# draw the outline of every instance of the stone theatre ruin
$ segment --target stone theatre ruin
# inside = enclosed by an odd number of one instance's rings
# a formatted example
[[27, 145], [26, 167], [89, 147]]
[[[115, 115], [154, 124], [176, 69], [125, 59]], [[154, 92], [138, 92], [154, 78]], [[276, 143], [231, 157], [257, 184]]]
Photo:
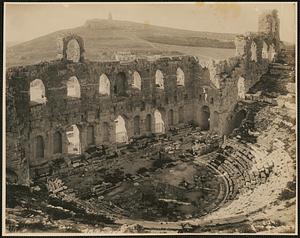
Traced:
[[[268, 196], [266, 186], [281, 193], [289, 182], [293, 183], [293, 173], [277, 181], [277, 174], [284, 174], [293, 171], [294, 158], [290, 151], [295, 143], [295, 138], [283, 138], [274, 133], [267, 125], [261, 126], [257, 125], [276, 117], [270, 124], [275, 128], [286, 128], [285, 136], [295, 134], [295, 116], [281, 116], [280, 105], [285, 105], [282, 110], [293, 109], [295, 93], [290, 91], [283, 96], [269, 96], [264, 93], [264, 82], [271, 78], [293, 73], [293, 67], [283, 63], [291, 52], [285, 50], [279, 36], [280, 23], [276, 11], [270, 11], [260, 16], [258, 31], [235, 36], [236, 56], [225, 60], [200, 63], [195, 56], [183, 56], [161, 57], [151, 61], [137, 58], [131, 61], [94, 62], [86, 58], [83, 36], [70, 34], [58, 40], [58, 59], [33, 65], [14, 67], [7, 69], [6, 88], [6, 176], [7, 184], [31, 186], [46, 183], [49, 193], [55, 194], [57, 202], [51, 205], [53, 210], [59, 205], [66, 217], [71, 217], [80, 212], [67, 206], [66, 198], [86, 209], [84, 215], [92, 215], [106, 224], [139, 224], [146, 230], [191, 229], [187, 231], [202, 231], [199, 226], [206, 227], [206, 216], [218, 224], [217, 218], [233, 216], [239, 211], [243, 214], [251, 214], [262, 201], [252, 201], [261, 196]], [[155, 227], [146, 221], [161, 220], [173, 222], [171, 226], [159, 222]], [[189, 228], [183, 228], [181, 221], [185, 221]], [[135, 222], [141, 218], [144, 222]], [[288, 83], [293, 85], [293, 78]]]

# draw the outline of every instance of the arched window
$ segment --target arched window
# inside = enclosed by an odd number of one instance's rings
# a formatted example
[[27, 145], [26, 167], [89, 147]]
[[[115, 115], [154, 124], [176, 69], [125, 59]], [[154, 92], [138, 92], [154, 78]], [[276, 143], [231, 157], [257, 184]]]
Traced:
[[163, 73], [159, 70], [157, 70], [155, 76], [155, 83], [157, 88], [164, 89], [164, 78]]
[[108, 78], [105, 74], [102, 74], [99, 79], [99, 93], [102, 95], [110, 95], [110, 82]]
[[263, 59], [268, 59], [268, 46], [265, 41], [263, 41], [262, 56]]
[[37, 136], [35, 142], [35, 154], [37, 159], [42, 158], [44, 158], [44, 141], [42, 136]]
[[139, 135], [140, 133], [140, 117], [139, 116], [135, 116], [134, 119], [134, 135]]
[[137, 89], [141, 90], [141, 79], [140, 75], [136, 70], [133, 74], [133, 82], [132, 87]]
[[208, 106], [203, 106], [201, 109], [201, 116], [200, 125], [203, 131], [204, 130], [209, 130], [210, 126], [210, 111]]
[[61, 133], [57, 131], [57, 132], [54, 133], [53, 138], [53, 152], [54, 154], [61, 153], [62, 153], [62, 137]]
[[66, 130], [66, 134], [68, 142], [68, 154], [81, 154], [81, 147], [80, 136], [80, 132], [77, 126], [78, 125], [70, 125]]
[[146, 132], [151, 132], [152, 130], [152, 118], [150, 114], [147, 114], [145, 122]]
[[67, 96], [69, 97], [80, 98], [81, 96], [80, 85], [78, 79], [77, 80], [76, 76], [74, 76], [70, 78], [67, 82]]
[[177, 86], [184, 86], [185, 82], [185, 78], [184, 73], [181, 68], [177, 68], [176, 74], [177, 76]]
[[115, 121], [116, 125], [115, 124], [116, 131], [115, 129], [116, 137], [116, 142], [119, 143], [127, 143], [128, 141], [127, 131], [125, 121], [122, 116], [119, 115]]
[[238, 91], [238, 97], [241, 99], [245, 99], [245, 79], [243, 77], [239, 77], [237, 85]]
[[179, 118], [179, 123], [183, 123], [184, 121], [184, 107], [182, 106], [180, 107], [179, 108], [179, 112], [178, 110]]
[[42, 104], [46, 103], [47, 100], [45, 96], [45, 87], [42, 81], [43, 80], [38, 79], [34, 79], [30, 84], [30, 101], [33, 102], [37, 103]]
[[87, 144], [89, 145], [93, 145], [94, 143], [94, 126], [91, 125], [87, 127]]
[[165, 125], [160, 112], [161, 111], [155, 110], [154, 114], [155, 126], [155, 133], [164, 133], [165, 131]]
[[119, 96], [126, 96], [126, 92], [128, 84], [126, 76], [124, 72], [121, 72], [117, 74], [114, 88], [114, 93]]
[[80, 47], [76, 39], [73, 39], [69, 41], [67, 45], [67, 49], [66, 52], [67, 56], [67, 60], [69, 60], [75, 62], [79, 62], [80, 58]]
[[271, 44], [269, 47], [268, 55], [269, 61], [273, 61], [274, 57], [276, 52], [275, 51], [274, 44]]
[[257, 47], [255, 42], [253, 41], [251, 45], [251, 60], [257, 62]]

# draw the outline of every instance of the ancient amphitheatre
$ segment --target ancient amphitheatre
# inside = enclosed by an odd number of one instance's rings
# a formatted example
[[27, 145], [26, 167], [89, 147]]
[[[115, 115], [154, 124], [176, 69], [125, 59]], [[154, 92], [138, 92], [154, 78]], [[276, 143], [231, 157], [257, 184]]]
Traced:
[[[20, 62], [26, 58], [19, 58], [19, 63], [8, 67], [6, 73], [6, 232], [115, 233], [295, 233], [296, 181], [296, 103], [295, 80], [295, 48], [283, 45], [279, 35], [280, 21], [276, 10], [270, 10], [260, 16], [257, 31], [234, 36], [235, 56], [218, 60], [204, 60], [194, 55], [148, 55], [140, 57], [119, 51], [118, 58], [109, 60], [93, 60], [87, 57], [85, 35], [70, 32], [56, 39], [56, 58], [24, 65]], [[89, 21], [83, 27], [94, 30], [101, 26], [101, 22]]]

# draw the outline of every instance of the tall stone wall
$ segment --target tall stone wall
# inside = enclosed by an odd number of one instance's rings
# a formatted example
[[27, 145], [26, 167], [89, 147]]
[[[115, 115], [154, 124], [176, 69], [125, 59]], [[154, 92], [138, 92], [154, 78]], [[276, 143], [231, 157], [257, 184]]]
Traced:
[[[253, 86], [268, 69], [268, 65], [273, 59], [262, 57], [264, 42], [268, 45], [274, 44], [278, 45], [276, 34], [270, 34], [264, 30], [258, 33], [250, 33], [236, 38], [237, 56], [218, 62], [212, 61], [202, 67], [194, 56], [166, 57], [151, 61], [140, 59], [131, 62], [123, 63], [117, 61], [107, 62], [92, 62], [84, 58], [84, 43], [80, 36], [70, 35], [59, 40], [58, 47], [58, 60], [28, 66], [11, 68], [7, 70], [6, 80], [7, 84], [6, 95], [7, 110], [6, 131], [7, 169], [15, 173], [19, 183], [28, 184], [30, 176], [29, 169], [47, 163], [52, 160], [68, 155], [67, 130], [72, 125], [76, 125], [80, 133], [80, 148], [82, 152], [92, 144], [116, 144], [116, 119], [120, 116], [124, 119], [127, 135], [129, 139], [155, 132], [156, 125], [154, 119], [156, 109], [160, 112], [166, 130], [181, 123], [194, 122], [204, 129], [208, 129], [221, 135], [230, 133], [233, 118], [237, 102], [244, 99], [243, 94]], [[34, 101], [31, 97], [31, 85], [34, 81], [42, 84], [43, 95], [40, 101]], [[104, 74], [109, 80], [108, 95], [103, 94], [100, 88], [100, 79]], [[60, 153], [55, 152], [56, 136], [58, 132], [61, 136], [62, 146]], [[156, 75], [157, 69], [163, 73], [163, 88], [157, 86]], [[178, 84], [178, 68], [184, 73], [184, 84]], [[43, 146], [43, 155], [38, 157], [37, 144], [37, 138]], [[135, 78], [137, 72], [141, 78], [140, 88], [135, 85]], [[70, 89], [69, 84], [72, 80], [78, 83]], [[149, 127], [149, 117], [151, 118]]]

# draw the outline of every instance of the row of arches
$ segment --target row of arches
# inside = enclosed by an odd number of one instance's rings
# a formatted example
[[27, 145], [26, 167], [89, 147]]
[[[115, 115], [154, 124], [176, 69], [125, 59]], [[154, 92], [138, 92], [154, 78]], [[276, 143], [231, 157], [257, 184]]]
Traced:
[[[34, 79], [30, 84], [30, 101], [35, 103], [44, 104], [47, 100], [45, 94], [45, 87], [41, 79]], [[114, 94], [120, 96], [126, 96], [126, 92], [128, 88], [128, 84], [126, 76], [124, 72], [119, 72], [116, 77], [116, 81], [113, 90]], [[80, 86], [79, 82], [76, 76], [72, 76], [66, 83], [67, 89], [67, 97], [80, 98], [81, 94]], [[107, 95], [107, 96], [111, 94], [111, 84], [109, 79], [106, 74], [102, 74], [99, 79], [99, 94], [102, 95]], [[142, 80], [140, 74], [135, 70], [132, 75], [132, 82], [131, 87], [141, 91], [142, 88]], [[159, 70], [157, 70], [155, 76], [155, 83], [157, 88], [164, 89], [164, 77], [163, 73]], [[185, 76], [184, 78], [184, 73], [179, 67], [177, 70], [177, 86], [184, 86]]]
[[[274, 58], [276, 53], [274, 44], [272, 44], [268, 45], [265, 41], [263, 41], [262, 56], [263, 59], [268, 59], [269, 61], [273, 61]], [[251, 47], [251, 60], [257, 62], [257, 46], [255, 42], [253, 41], [252, 40]]]
[[[82, 146], [81, 142], [82, 138], [82, 132], [80, 128], [75, 124], [66, 127], [65, 132], [57, 131], [53, 133], [52, 140], [52, 154], [59, 154], [66, 153], [72, 155], [77, 155], [82, 153]], [[141, 122], [145, 123], [144, 124], [144, 129], [146, 133], [152, 133], [161, 134], [165, 133], [166, 129], [165, 117], [167, 116], [168, 124], [170, 126], [174, 125], [174, 110], [170, 109], [166, 115], [164, 108], [160, 110], [156, 109], [153, 114], [148, 113], [142, 122], [141, 117], [138, 115], [133, 118], [133, 135], [138, 137], [141, 133]], [[127, 124], [128, 122], [124, 116], [118, 115], [114, 121], [115, 125], [114, 136], [116, 143], [128, 143], [129, 140]], [[45, 157], [45, 144], [43, 136], [39, 135], [35, 137], [35, 142], [34, 149], [35, 158], [40, 159]], [[101, 127], [101, 131], [102, 141], [109, 143], [111, 139], [111, 125], [107, 122], [103, 122]], [[95, 129], [93, 125], [89, 125], [86, 129], [86, 145], [91, 145], [95, 144]], [[179, 118], [178, 122], [183, 124], [184, 120], [184, 108], [180, 107], [178, 111], [179, 113]], [[64, 149], [64, 144], [65, 142], [66, 149]]]

